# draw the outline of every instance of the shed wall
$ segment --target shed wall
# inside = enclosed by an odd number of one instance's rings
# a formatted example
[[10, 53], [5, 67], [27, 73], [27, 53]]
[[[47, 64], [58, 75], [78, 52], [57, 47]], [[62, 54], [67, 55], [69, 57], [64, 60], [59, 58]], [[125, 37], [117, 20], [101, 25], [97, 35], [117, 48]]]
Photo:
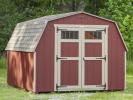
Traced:
[[72, 16], [63, 18], [49, 22], [45, 30], [37, 47], [36, 52], [37, 53], [36, 58], [36, 64], [37, 70], [36, 69], [37, 78], [37, 82], [36, 84], [37, 90], [35, 91], [42, 92], [54, 91], [54, 52], [55, 48], [54, 44], [55, 38], [54, 40], [55, 34], [54, 24], [66, 24], [85, 25], [109, 25], [108, 46], [109, 63], [108, 74], [108, 82], [109, 90], [119, 90], [124, 89], [124, 67], [124, 55], [125, 49], [124, 47], [121, 39], [116, 28], [115, 24], [111, 22], [84, 14], [80, 13], [82, 14], [77, 14]]
[[23, 88], [27, 90], [32, 91], [33, 89], [32, 82], [33, 84], [33, 53], [25, 52], [8, 51], [7, 51], [7, 57], [8, 63], [7, 61], [8, 67], [7, 80], [8, 84], [13, 86]]

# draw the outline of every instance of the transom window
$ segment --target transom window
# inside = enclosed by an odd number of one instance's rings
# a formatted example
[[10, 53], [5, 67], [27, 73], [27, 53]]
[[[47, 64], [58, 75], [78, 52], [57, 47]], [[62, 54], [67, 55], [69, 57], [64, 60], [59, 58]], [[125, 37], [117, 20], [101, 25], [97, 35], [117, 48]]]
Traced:
[[78, 39], [79, 38], [79, 34], [78, 31], [61, 31], [61, 39]]
[[102, 32], [100, 31], [85, 31], [85, 39], [102, 39]]

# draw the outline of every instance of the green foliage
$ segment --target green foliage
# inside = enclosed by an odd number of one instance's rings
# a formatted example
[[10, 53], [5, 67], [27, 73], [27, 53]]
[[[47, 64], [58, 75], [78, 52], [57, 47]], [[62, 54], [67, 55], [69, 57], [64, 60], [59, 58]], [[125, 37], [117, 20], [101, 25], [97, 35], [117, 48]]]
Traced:
[[127, 60], [127, 69], [126, 70], [128, 74], [133, 74], [133, 61], [129, 60]]
[[101, 16], [114, 20], [117, 22], [118, 22], [118, 24], [119, 26], [125, 41], [126, 41], [126, 44], [129, 50], [128, 55], [128, 59], [132, 59], [133, 57], [133, 1], [131, 0], [109, 0], [105, 3], [105, 7], [104, 8], [99, 11], [101, 12], [99, 12]]
[[1, 56], [0, 59], [0, 68], [6, 68], [6, 58], [3, 56]]
[[96, 14], [99, 10], [102, 6], [103, 8], [104, 2], [106, 0], [95, 0], [95, 2], [92, 0], [0, 0], [0, 56], [2, 52], [3, 53], [7, 43], [12, 33], [14, 28], [17, 23], [23, 21], [35, 18], [47, 15], [61, 13], [73, 11], [84, 10], [88, 12]]
[[98, 14], [99, 10], [104, 7], [105, 1], [107, 0], [85, 0], [85, 6], [84, 10], [93, 14], [99, 15]]
[[4, 51], [5, 47], [10, 36], [16, 23], [22, 18], [22, 15], [17, 12], [17, 9], [16, 9], [14, 4], [9, 0], [0, 0], [0, 53]]

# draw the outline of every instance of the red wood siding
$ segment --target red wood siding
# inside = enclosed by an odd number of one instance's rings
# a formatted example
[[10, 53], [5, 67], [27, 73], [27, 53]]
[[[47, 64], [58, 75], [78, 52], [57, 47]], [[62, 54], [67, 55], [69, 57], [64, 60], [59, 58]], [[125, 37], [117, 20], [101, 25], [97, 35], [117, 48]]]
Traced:
[[61, 43], [61, 57], [78, 57], [79, 55], [79, 49], [78, 51], [79, 47], [79, 43], [77, 43], [65, 42], [66, 43]]
[[78, 85], [78, 61], [74, 60], [71, 61], [67, 60], [62, 60], [61, 63], [61, 85]]
[[[37, 82], [36, 85], [36, 92], [47, 92], [54, 91], [54, 27], [52, 23], [51, 26], [49, 23], [46, 27], [46, 29], [42, 36], [40, 41], [37, 47], [36, 52], [36, 69], [37, 67], [36, 74], [37, 75], [36, 78], [37, 79], [36, 82]], [[53, 28], [51, 28], [52, 26]]]
[[120, 37], [116, 34], [114, 34], [118, 32], [115, 26], [111, 25], [113, 26], [110, 26], [109, 31], [110, 34], [109, 35], [109, 59], [108, 63], [109, 65], [109, 80], [108, 84], [109, 86], [109, 90], [117, 90], [115, 89], [119, 90], [124, 89], [124, 82], [125, 80], [124, 81], [125, 75], [124, 77], [125, 73], [125, 69], [124, 71], [125, 62], [124, 64], [125, 59], [124, 54], [124, 48], [121, 41], [119, 39]]
[[85, 43], [85, 57], [101, 57], [102, 55], [102, 43]]
[[87, 60], [89, 61], [85, 61], [85, 85], [101, 85], [102, 83], [102, 61], [97, 61], [99, 60], [95, 61], [97, 60], [89, 60], [91, 61]]
[[36, 61], [37, 67], [37, 91], [39, 92], [43, 92], [54, 91], [54, 52], [55, 48], [54, 44], [55, 39], [53, 38], [55, 37], [54, 24], [69, 24], [93, 25], [109, 25], [108, 45], [109, 49], [108, 51], [109, 53], [109, 74], [108, 78], [109, 78], [108, 82], [109, 80], [108, 86], [109, 84], [109, 90], [114, 90], [112, 89], [119, 90], [124, 88], [124, 53], [125, 49], [124, 47], [121, 39], [116, 28], [115, 24], [111, 22], [107, 21], [94, 17], [84, 14], [78, 14], [72, 16], [63, 18], [53, 21], [49, 22], [44, 32], [38, 45], [36, 50], [37, 54], [37, 63]]
[[8, 84], [16, 87], [25, 88], [27, 90], [28, 90], [32, 91], [33, 89], [32, 84], [33, 86], [32, 82], [33, 84], [33, 53], [19, 52], [12, 51], [8, 51], [7, 53], [8, 65], [8, 71], [7, 80]]

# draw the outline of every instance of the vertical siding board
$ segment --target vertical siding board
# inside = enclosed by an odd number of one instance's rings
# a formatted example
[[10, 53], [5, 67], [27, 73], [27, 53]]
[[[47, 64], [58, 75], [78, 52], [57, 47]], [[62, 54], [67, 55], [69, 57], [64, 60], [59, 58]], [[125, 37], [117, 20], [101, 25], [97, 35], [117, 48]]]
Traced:
[[61, 85], [78, 85], [78, 61], [74, 60], [72, 61], [66, 60], [62, 60], [61, 63]]
[[88, 57], [101, 57], [102, 55], [102, 43], [85, 43], [85, 56]]
[[85, 61], [85, 85], [101, 85], [102, 83], [102, 61], [89, 60], [91, 61], [87, 60], [89, 61]]
[[33, 53], [20, 52], [12, 51], [7, 51], [8, 53], [8, 73], [7, 80], [8, 84], [13, 86], [23, 88], [27, 90], [32, 91], [33, 74]]
[[61, 43], [61, 57], [78, 57], [79, 55], [79, 49], [78, 51], [79, 47], [79, 44], [78, 43], [66, 42], [65, 43]]
[[[124, 69], [123, 67], [123, 63], [119, 63], [122, 62], [123, 62], [123, 55], [118, 51], [121, 50], [122, 54], [125, 50], [120, 37], [116, 28], [115, 24], [114, 24], [111, 22], [107, 21], [94, 17], [84, 14], [79, 14], [63, 18], [49, 22], [44, 32], [38, 45], [36, 49], [37, 55], [37, 77], [37, 91], [42, 92], [54, 91], [54, 38], [55, 34], [54, 29], [54, 24], [64, 24], [89, 25], [109, 25], [108, 40], [109, 43], [108, 44], [109, 50], [108, 48], [109, 58], [109, 66], [108, 71], [109, 69], [108, 78], [108, 85], [109, 85], [108, 89], [110, 90], [117, 89], [115, 90], [123, 89], [123, 85], [121, 81], [119, 80], [123, 80], [124, 73], [123, 73]], [[120, 74], [121, 72], [122, 74]], [[120, 69], [121, 68], [123, 69]]]

